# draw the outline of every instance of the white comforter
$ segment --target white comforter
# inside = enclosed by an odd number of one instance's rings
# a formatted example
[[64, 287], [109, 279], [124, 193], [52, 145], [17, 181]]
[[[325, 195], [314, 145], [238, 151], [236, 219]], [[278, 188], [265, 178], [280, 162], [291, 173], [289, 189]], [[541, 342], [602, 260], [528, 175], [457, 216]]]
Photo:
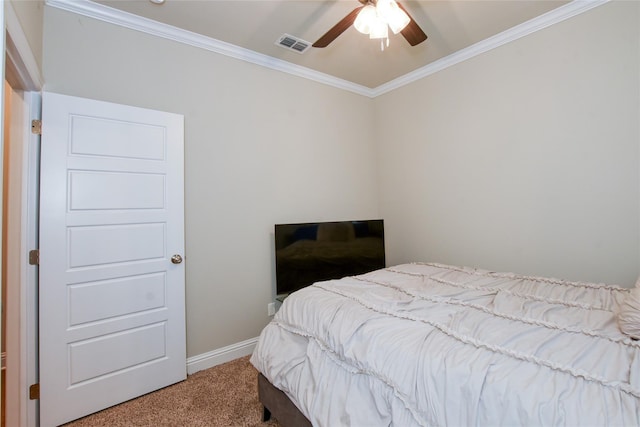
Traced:
[[250, 361], [272, 384], [284, 391], [315, 426], [495, 426], [499, 425], [640, 426], [640, 345], [621, 333], [616, 322], [616, 310], [629, 290], [619, 287], [561, 281], [432, 264], [406, 264], [354, 277], [318, 283], [288, 297], [272, 322], [263, 331]]

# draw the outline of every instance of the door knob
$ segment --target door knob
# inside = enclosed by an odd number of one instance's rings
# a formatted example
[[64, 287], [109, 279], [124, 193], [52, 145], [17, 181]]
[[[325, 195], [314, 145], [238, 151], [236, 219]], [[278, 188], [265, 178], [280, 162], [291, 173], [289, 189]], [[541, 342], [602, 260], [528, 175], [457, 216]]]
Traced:
[[171, 262], [174, 264], [178, 264], [182, 263], [182, 259], [181, 255], [177, 254], [176, 254], [171, 257]]

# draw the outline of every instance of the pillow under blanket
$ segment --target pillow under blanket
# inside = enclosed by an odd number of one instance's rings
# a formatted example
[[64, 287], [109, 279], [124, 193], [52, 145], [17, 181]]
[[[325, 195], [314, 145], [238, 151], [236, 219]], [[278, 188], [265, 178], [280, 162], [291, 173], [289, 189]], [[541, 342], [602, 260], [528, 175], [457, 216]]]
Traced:
[[620, 306], [620, 310], [618, 314], [618, 324], [622, 332], [634, 339], [640, 339], [640, 288], [636, 283], [636, 287], [632, 288]]

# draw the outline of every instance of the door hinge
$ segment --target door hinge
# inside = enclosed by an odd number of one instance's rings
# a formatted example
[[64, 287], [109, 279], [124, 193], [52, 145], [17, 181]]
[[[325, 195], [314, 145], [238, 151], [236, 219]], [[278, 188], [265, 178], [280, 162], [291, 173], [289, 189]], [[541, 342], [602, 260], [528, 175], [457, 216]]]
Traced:
[[40, 396], [40, 387], [39, 383], [38, 383], [31, 385], [29, 388], [29, 399], [32, 400], [38, 400]]
[[31, 131], [32, 133], [37, 135], [41, 135], [42, 129], [41, 131], [42, 124], [41, 120], [35, 119], [31, 121]]
[[29, 250], [29, 264], [32, 265], [39, 265], [39, 249]]

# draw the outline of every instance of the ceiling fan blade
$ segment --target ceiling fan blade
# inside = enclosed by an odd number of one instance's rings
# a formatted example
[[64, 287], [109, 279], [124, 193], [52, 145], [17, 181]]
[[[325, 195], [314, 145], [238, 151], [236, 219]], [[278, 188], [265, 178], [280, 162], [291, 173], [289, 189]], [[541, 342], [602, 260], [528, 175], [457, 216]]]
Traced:
[[322, 48], [327, 46], [339, 36], [348, 28], [352, 25], [356, 18], [359, 12], [364, 6], [360, 6], [355, 9], [346, 16], [333, 27], [326, 33], [315, 42], [312, 46], [318, 48]]
[[410, 20], [409, 24], [401, 31], [401, 33], [409, 43], [412, 47], [426, 40], [427, 36], [424, 32], [411, 16], [405, 8], [399, 3], [397, 3], [400, 8], [409, 16]]

